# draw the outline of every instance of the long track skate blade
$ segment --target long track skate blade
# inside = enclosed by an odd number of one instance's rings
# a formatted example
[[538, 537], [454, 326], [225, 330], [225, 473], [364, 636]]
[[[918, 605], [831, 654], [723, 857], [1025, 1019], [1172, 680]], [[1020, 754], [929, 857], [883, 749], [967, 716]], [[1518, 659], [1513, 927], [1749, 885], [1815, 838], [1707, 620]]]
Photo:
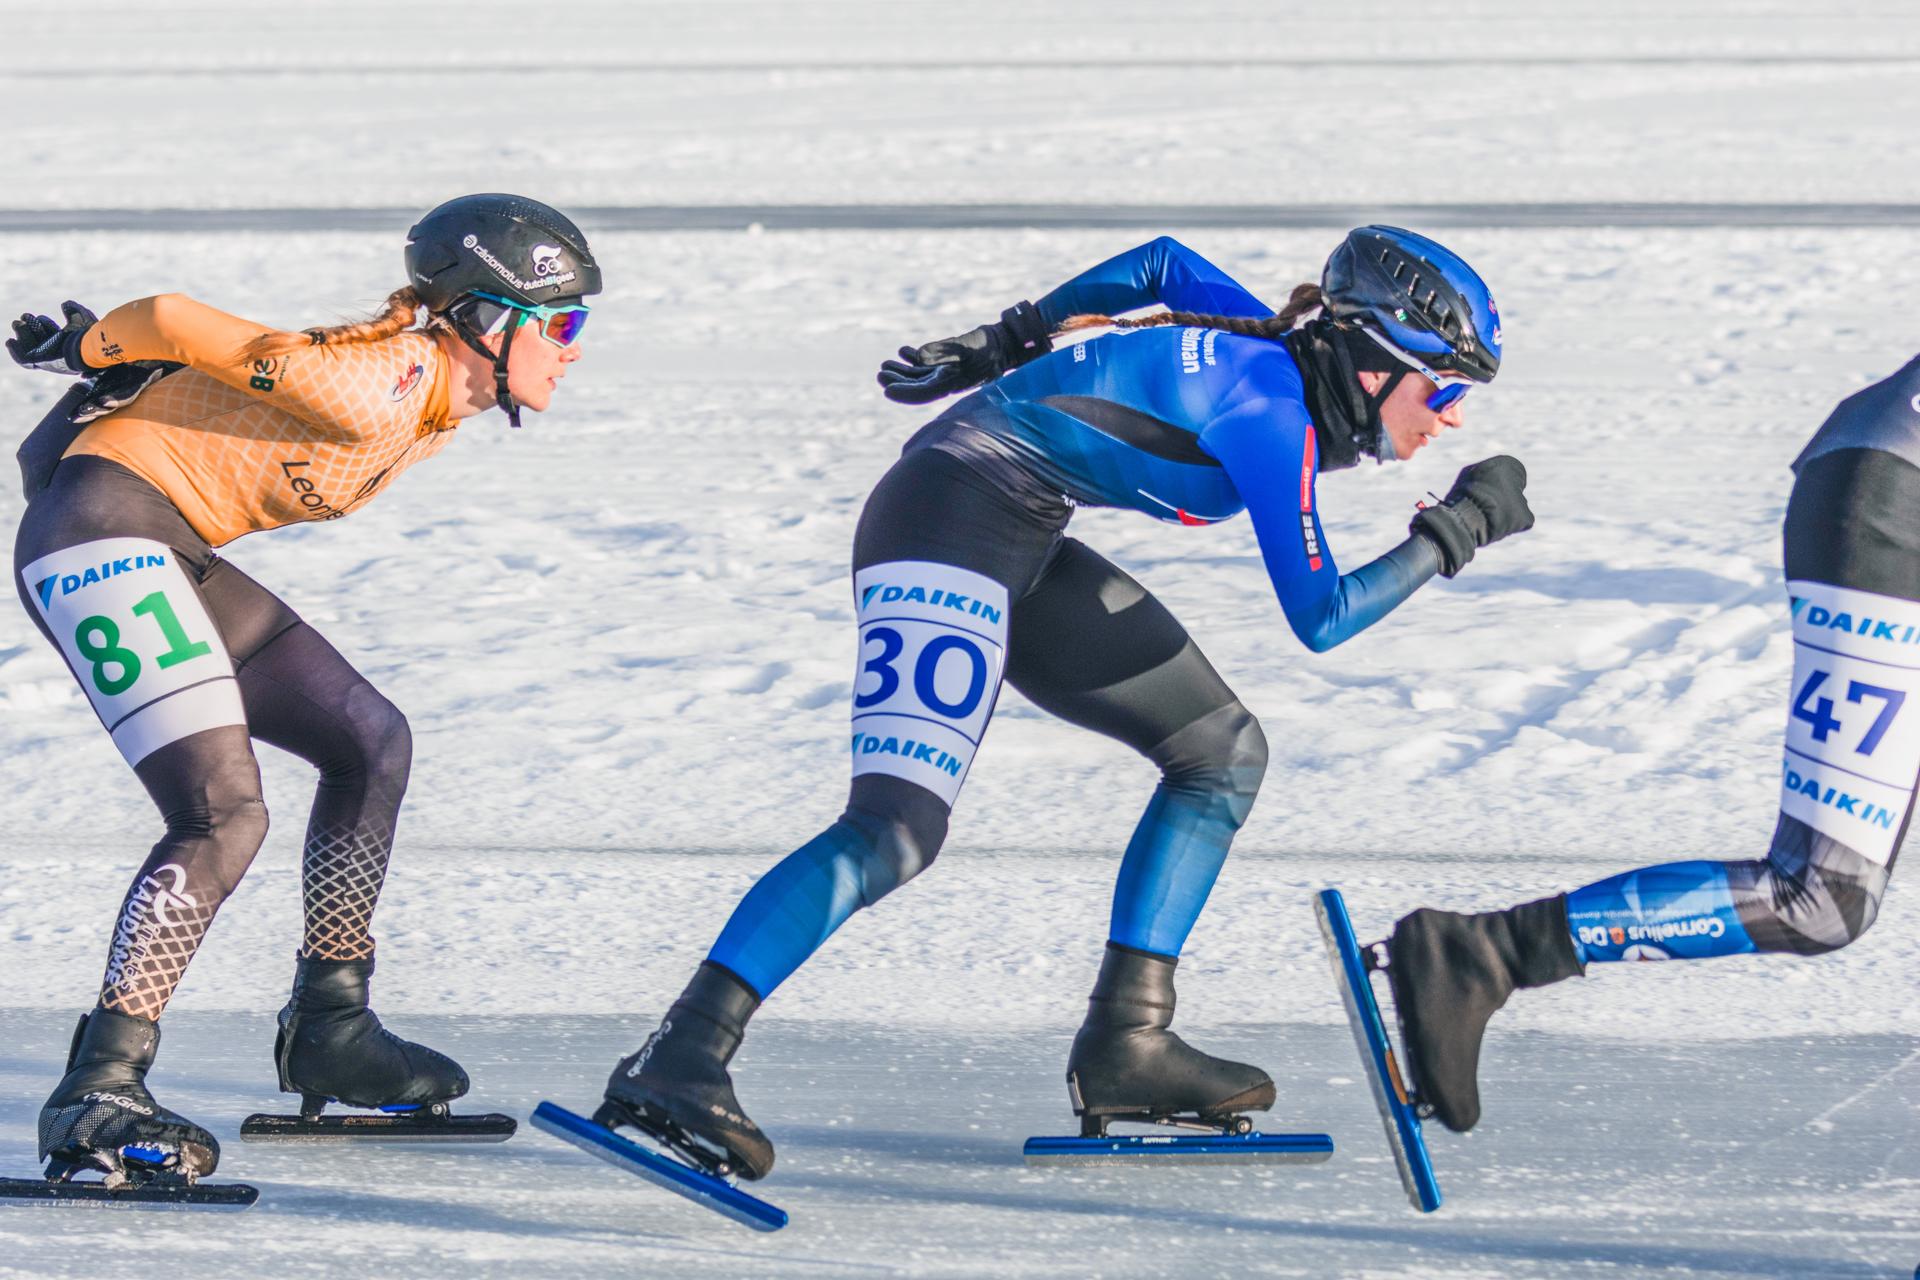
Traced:
[[1332, 970], [1401, 1181], [1411, 1205], [1423, 1213], [1440, 1208], [1442, 1196], [1425, 1143], [1420, 1120], [1409, 1097], [1343, 898], [1338, 890], [1328, 889], [1315, 894], [1315, 908]]
[[247, 1117], [240, 1129], [242, 1140], [250, 1142], [498, 1143], [508, 1140], [518, 1128], [515, 1118], [501, 1113], [437, 1116], [403, 1112], [386, 1114], [347, 1113], [314, 1117], [258, 1113]]
[[608, 1128], [543, 1100], [530, 1117], [532, 1125], [623, 1170], [639, 1176], [752, 1229], [764, 1232], [778, 1231], [789, 1223], [787, 1212], [742, 1191], [726, 1180], [693, 1168], [677, 1160], [655, 1152]]
[[22, 1205], [43, 1205], [149, 1209], [189, 1209], [240, 1210], [250, 1207], [260, 1198], [257, 1187], [236, 1183], [188, 1183], [179, 1179], [127, 1184], [111, 1189], [100, 1181], [49, 1181], [45, 1179], [0, 1178], [0, 1202]]
[[1108, 1135], [1103, 1137], [1039, 1136], [1028, 1138], [1023, 1149], [1028, 1166], [1147, 1165], [1201, 1165], [1274, 1163], [1301, 1164], [1325, 1162], [1334, 1152], [1334, 1143], [1327, 1134], [1167, 1134]]

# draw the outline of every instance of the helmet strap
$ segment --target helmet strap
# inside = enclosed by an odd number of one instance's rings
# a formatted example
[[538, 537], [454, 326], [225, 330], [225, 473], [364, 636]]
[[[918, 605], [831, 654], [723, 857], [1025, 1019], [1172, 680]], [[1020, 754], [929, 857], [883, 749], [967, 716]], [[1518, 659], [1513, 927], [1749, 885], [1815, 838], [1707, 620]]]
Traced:
[[515, 317], [509, 321], [503, 335], [500, 351], [494, 365], [497, 403], [507, 415], [512, 428], [517, 429], [521, 426], [519, 408], [508, 389], [508, 362], [510, 349], [516, 332], [523, 322], [524, 313], [516, 312]]
[[456, 311], [451, 314], [452, 326], [455, 332], [470, 349], [490, 362], [493, 367], [497, 405], [507, 414], [511, 428], [520, 428], [519, 409], [508, 388], [508, 354], [519, 321], [510, 322], [504, 333], [501, 347], [498, 353], [490, 350], [463, 313]]
[[1377, 391], [1370, 393], [1365, 393], [1371, 416], [1377, 420], [1381, 408], [1397, 387], [1401, 380], [1413, 371], [1403, 366], [1387, 373], [1386, 379]]

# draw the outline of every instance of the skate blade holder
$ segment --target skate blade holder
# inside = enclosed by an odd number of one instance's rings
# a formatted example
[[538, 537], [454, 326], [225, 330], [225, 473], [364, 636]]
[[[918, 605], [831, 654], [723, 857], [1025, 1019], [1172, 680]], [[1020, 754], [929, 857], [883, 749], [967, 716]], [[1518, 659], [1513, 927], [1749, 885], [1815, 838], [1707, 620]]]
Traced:
[[[167, 1163], [168, 1154], [160, 1149], [136, 1144], [122, 1148], [115, 1168], [103, 1163], [50, 1160], [41, 1179], [0, 1178], [0, 1203], [28, 1205], [83, 1206], [156, 1209], [245, 1209], [258, 1201], [258, 1188], [245, 1184], [205, 1183]], [[81, 1179], [77, 1175], [95, 1170], [105, 1175], [100, 1179]]]
[[1333, 975], [1402, 1186], [1410, 1205], [1422, 1213], [1433, 1213], [1444, 1202], [1422, 1132], [1422, 1102], [1411, 1090], [1388, 1034], [1371, 978], [1391, 968], [1391, 946], [1384, 942], [1362, 945], [1358, 940], [1339, 889], [1325, 889], [1314, 895], [1315, 910]]
[[370, 1113], [322, 1114], [324, 1107], [337, 1100], [305, 1095], [298, 1115], [252, 1114], [241, 1125], [241, 1139], [251, 1142], [495, 1143], [508, 1140], [518, 1128], [515, 1118], [499, 1113], [456, 1115], [445, 1102], [413, 1106], [384, 1106]]
[[[1038, 1136], [1027, 1139], [1023, 1151], [1025, 1162], [1032, 1167], [1077, 1166], [1271, 1164], [1304, 1164], [1325, 1162], [1335, 1151], [1331, 1136], [1321, 1133], [1257, 1133], [1249, 1116], [1194, 1117], [1123, 1114], [1083, 1117], [1080, 1136]], [[1110, 1133], [1107, 1126], [1114, 1122], [1146, 1125], [1163, 1132]], [[1169, 1128], [1187, 1132], [1166, 1133]]]
[[[783, 1210], [738, 1188], [724, 1176], [685, 1162], [679, 1155], [654, 1151], [598, 1119], [588, 1119], [544, 1100], [535, 1109], [530, 1121], [537, 1128], [609, 1164], [758, 1232], [774, 1232], [787, 1226], [790, 1217]], [[702, 1147], [686, 1154], [686, 1159], [700, 1160], [703, 1166], [714, 1158]], [[659, 1135], [640, 1129], [648, 1137], [665, 1143]], [[715, 1161], [715, 1167], [726, 1168], [726, 1162]]]

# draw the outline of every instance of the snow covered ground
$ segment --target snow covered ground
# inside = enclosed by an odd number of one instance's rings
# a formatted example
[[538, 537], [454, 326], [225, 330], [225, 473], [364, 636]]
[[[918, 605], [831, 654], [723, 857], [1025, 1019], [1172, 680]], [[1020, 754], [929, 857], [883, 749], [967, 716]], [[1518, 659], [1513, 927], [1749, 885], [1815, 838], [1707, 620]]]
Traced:
[[[1273, 769], [1182, 966], [1183, 1028], [1274, 1068], [1288, 1117], [1335, 1134], [1332, 1164], [1267, 1173], [1029, 1174], [1017, 1144], [1068, 1122], [1058, 1073], [1098, 955], [1116, 856], [1153, 779], [1141, 761], [1006, 697], [935, 870], [842, 932], [769, 1006], [742, 1056], [742, 1091], [783, 1152], [769, 1193], [796, 1221], [764, 1241], [634, 1185], [532, 1132], [490, 1152], [297, 1153], [230, 1144], [222, 1170], [266, 1188], [252, 1214], [187, 1222], [0, 1212], [0, 1275], [163, 1265], [200, 1274], [830, 1274], [1899, 1275], [1920, 1264], [1920, 1019], [1911, 1000], [1920, 911], [1898, 881], [1866, 940], [1825, 959], [1618, 968], [1516, 1000], [1490, 1041], [1485, 1131], [1434, 1142], [1450, 1207], [1422, 1222], [1400, 1200], [1312, 930], [1308, 891], [1342, 884], [1364, 932], [1412, 905], [1495, 906], [1661, 857], [1755, 856], [1770, 830], [1789, 659], [1777, 537], [1792, 457], [1835, 400], [1913, 355], [1916, 227], [1766, 226], [1768, 207], [1809, 203], [1920, 206], [1920, 18], [1890, 0], [1826, 19], [1782, 3], [1467, 4], [1443, 24], [1425, 7], [1377, 2], [1295, 14], [1265, 3], [977, 5], [931, 29], [879, 1], [588, 5], [89, 6], [83, 13], [0, 0], [0, 85], [57, 117], [0, 141], [3, 211], [420, 208], [465, 189], [522, 189], [566, 206], [1038, 203], [1410, 205], [1702, 202], [1760, 207], [1742, 226], [1458, 227], [1445, 236], [1492, 280], [1507, 321], [1508, 365], [1459, 433], [1410, 464], [1335, 475], [1320, 490], [1333, 551], [1349, 568], [1398, 540], [1413, 501], [1492, 452], [1523, 457], [1540, 524], [1328, 656], [1301, 651], [1269, 597], [1249, 526], [1184, 529], [1090, 511], [1074, 529], [1161, 594], [1268, 728]], [[492, 415], [354, 519], [242, 540], [229, 556], [311, 619], [411, 715], [416, 775], [379, 927], [383, 1013], [466, 1057], [481, 1104], [524, 1113], [542, 1095], [582, 1105], [656, 1017], [751, 878], [838, 811], [851, 650], [845, 554], [862, 498], [923, 415], [880, 398], [871, 370], [895, 346], [964, 329], [1140, 238], [1138, 231], [1052, 229], [595, 233], [611, 287], [555, 410], [513, 435]], [[32, 1166], [32, 1118], [103, 963], [107, 925], [154, 824], [146, 798], [25, 616], [0, 609], [0, 1165]], [[0, 302], [13, 311], [183, 288], [230, 310], [297, 327], [367, 308], [398, 283], [402, 231], [275, 228], [0, 234]], [[263, 750], [275, 830], [175, 1000], [156, 1088], [225, 1138], [271, 1097], [270, 1034], [296, 938], [305, 766]], [[1171, 230], [1271, 299], [1316, 273], [1340, 226]], [[0, 415], [24, 431], [62, 386], [22, 374], [0, 377]]]

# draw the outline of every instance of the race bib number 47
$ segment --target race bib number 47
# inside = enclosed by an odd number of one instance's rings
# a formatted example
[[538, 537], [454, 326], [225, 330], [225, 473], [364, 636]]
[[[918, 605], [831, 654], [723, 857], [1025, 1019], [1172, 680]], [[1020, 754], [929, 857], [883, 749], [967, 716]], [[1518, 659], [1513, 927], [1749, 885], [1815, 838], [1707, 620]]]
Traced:
[[1791, 582], [1795, 661], [1783, 772], [1781, 808], [1786, 812], [1881, 865], [1890, 860], [1906, 821], [1920, 767], [1920, 603], [1814, 582]]
[[871, 566], [856, 573], [855, 586], [861, 644], [852, 715], [853, 774], [886, 773], [925, 787], [951, 806], [960, 789], [992, 711], [1004, 668], [1008, 621], [1007, 591], [997, 581], [966, 570], [933, 562], [903, 561]]
[[203, 729], [247, 723], [228, 652], [172, 548], [148, 539], [116, 538], [89, 542], [41, 557], [21, 570], [27, 590], [94, 708], [130, 766], [158, 748]]

